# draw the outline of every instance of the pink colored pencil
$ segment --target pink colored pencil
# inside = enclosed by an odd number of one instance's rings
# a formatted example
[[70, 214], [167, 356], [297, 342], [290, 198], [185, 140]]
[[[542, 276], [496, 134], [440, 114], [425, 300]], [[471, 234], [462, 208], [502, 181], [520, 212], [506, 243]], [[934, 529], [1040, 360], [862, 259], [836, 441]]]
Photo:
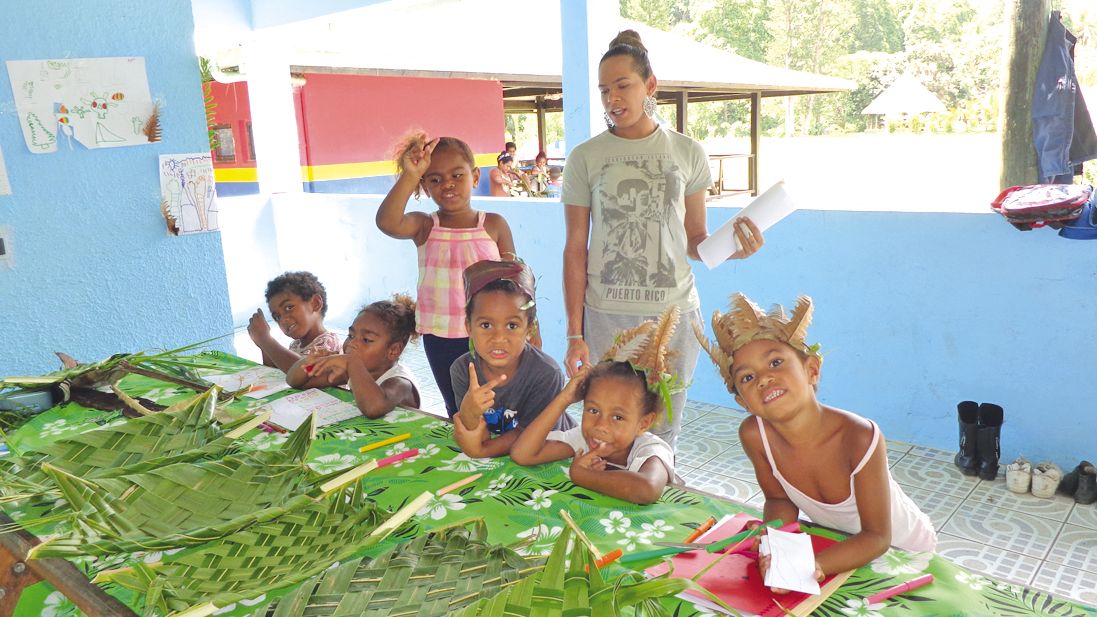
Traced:
[[934, 578], [932, 574], [926, 574], [926, 575], [916, 578], [888, 589], [871, 595], [866, 598], [868, 604], [875, 604], [887, 599], [926, 585], [932, 582]]
[[419, 451], [416, 447], [385, 458], [377, 460], [377, 467], [380, 468], [418, 455]]

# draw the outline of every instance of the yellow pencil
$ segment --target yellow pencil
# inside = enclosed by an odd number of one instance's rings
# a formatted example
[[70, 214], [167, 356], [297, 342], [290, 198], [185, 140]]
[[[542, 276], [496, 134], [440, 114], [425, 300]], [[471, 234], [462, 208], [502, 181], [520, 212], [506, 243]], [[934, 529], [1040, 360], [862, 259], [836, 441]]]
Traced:
[[363, 446], [359, 450], [359, 452], [366, 452], [389, 445], [405, 440], [411, 437], [411, 433], [406, 433]]

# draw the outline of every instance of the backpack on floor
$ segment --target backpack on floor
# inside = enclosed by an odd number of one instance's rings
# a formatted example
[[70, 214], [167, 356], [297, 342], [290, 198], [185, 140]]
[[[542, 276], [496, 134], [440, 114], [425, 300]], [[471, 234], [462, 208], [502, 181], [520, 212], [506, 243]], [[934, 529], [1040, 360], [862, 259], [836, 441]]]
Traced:
[[1089, 185], [1055, 184], [1034, 184], [1036, 185], [1014, 186], [1006, 189], [992, 202], [991, 207], [1019, 230], [1026, 230], [1047, 226], [1058, 229], [1078, 218], [1086, 204], [1094, 197], [1093, 187]]

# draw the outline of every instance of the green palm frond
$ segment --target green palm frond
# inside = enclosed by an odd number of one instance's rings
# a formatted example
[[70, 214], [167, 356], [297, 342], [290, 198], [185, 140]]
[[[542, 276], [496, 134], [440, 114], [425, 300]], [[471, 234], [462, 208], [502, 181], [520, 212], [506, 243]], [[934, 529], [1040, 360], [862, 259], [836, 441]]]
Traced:
[[67, 533], [48, 539], [31, 550], [31, 558], [100, 555], [169, 549], [198, 544], [226, 536], [258, 522], [272, 519], [320, 500], [335, 487], [320, 489], [325, 478], [312, 473], [305, 460], [314, 435], [314, 420], [310, 418], [298, 428], [282, 448], [273, 451], [241, 452], [213, 460], [179, 463], [149, 470], [143, 473], [108, 478], [84, 479], [48, 465], [43, 466], [76, 512], [69, 517]]
[[[271, 617], [333, 617], [337, 615], [425, 617], [447, 615], [482, 598], [491, 596], [518, 580], [544, 567], [544, 558], [524, 558], [509, 547], [488, 544], [486, 527], [481, 520], [435, 531], [405, 543], [374, 559], [356, 559], [340, 565], [307, 582], [277, 602]], [[268, 608], [264, 607], [255, 612], [256, 617], [268, 614]]]
[[132, 568], [100, 573], [93, 582], [99, 583], [110, 582], [143, 594], [145, 615], [193, 611], [207, 615], [206, 610], [256, 596], [273, 589], [298, 583], [318, 574], [336, 562], [347, 558], [362, 549], [380, 542], [386, 534], [376, 533], [390, 514], [366, 499], [360, 481], [354, 487], [338, 491], [321, 501], [174, 556], [171, 562], [155, 566], [136, 565]]
[[650, 579], [637, 572], [626, 572], [608, 581], [594, 563], [596, 559], [587, 542], [575, 541], [569, 550], [569, 544], [574, 534], [581, 539], [581, 533], [568, 516], [564, 516], [566, 526], [555, 543], [544, 569], [502, 590], [491, 598], [483, 599], [454, 614], [460, 617], [501, 617], [515, 615], [534, 617], [562, 617], [566, 615], [587, 615], [591, 617], [617, 617], [629, 609], [638, 617], [665, 615], [665, 610], [659, 600], [674, 596], [688, 589], [703, 590], [695, 582], [666, 575]]
[[216, 408], [216, 387], [206, 392], [158, 413], [125, 420], [54, 442], [35, 451], [28, 451], [19, 456], [0, 459], [0, 500], [9, 502], [42, 495], [59, 496], [55, 483], [40, 469], [44, 463], [73, 476], [88, 478], [101, 478], [137, 473], [179, 462], [198, 460], [221, 455], [232, 446], [241, 429], [255, 420], [250, 416], [222, 425], [213, 422], [212, 416]]

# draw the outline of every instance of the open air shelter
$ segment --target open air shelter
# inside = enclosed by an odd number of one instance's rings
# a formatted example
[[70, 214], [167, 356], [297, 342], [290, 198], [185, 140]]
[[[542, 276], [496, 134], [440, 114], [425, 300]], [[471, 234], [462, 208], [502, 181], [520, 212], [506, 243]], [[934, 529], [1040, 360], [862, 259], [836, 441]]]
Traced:
[[[576, 28], [570, 23], [566, 32], [561, 25], [561, 9], [574, 2], [523, 0], [507, 4], [506, 15], [524, 16], [520, 19], [499, 19], [499, 5], [491, 0], [438, 0], [431, 2], [381, 2], [352, 11], [283, 27], [282, 39], [293, 43], [284, 53], [291, 71], [302, 73], [328, 72], [411, 77], [490, 79], [501, 83], [506, 113], [536, 113], [540, 150], [545, 146], [545, 113], [564, 112], [568, 120], [582, 116], [569, 114], [564, 99], [566, 67], [579, 44], [564, 41]], [[652, 66], [659, 81], [658, 102], [676, 105], [677, 130], [684, 133], [688, 126], [688, 102], [750, 100], [750, 152], [717, 155], [713, 158], [748, 157], [748, 191], [757, 193], [761, 98], [837, 92], [855, 87], [849, 80], [771, 66], [618, 16], [614, 5], [611, 16], [602, 15], [598, 32], [609, 33], [593, 40], [589, 55], [596, 63], [611, 35], [622, 29], [636, 29], [652, 52]], [[213, 55], [220, 69], [247, 72], [249, 63], [239, 46]], [[567, 139], [571, 145], [583, 139]]]

